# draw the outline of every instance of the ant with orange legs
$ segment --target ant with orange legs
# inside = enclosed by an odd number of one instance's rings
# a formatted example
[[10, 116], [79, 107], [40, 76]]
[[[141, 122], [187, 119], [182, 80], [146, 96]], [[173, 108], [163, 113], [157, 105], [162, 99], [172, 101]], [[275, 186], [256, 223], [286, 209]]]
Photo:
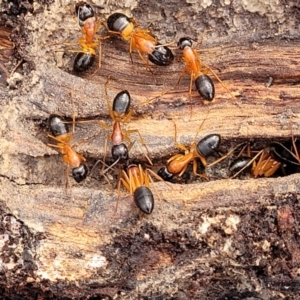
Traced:
[[[278, 169], [282, 164], [271, 155], [271, 149], [268, 147], [260, 151], [252, 158], [249, 156], [238, 157], [237, 159], [233, 161], [229, 167], [230, 174], [234, 174], [229, 178], [234, 178], [246, 169], [252, 165], [251, 172], [255, 178], [263, 176], [268, 177], [272, 176]], [[256, 158], [258, 160], [256, 163]]]
[[178, 44], [179, 49], [183, 51], [183, 60], [185, 61], [186, 65], [178, 81], [177, 85], [178, 85], [182, 77], [185, 73], [190, 73], [190, 80], [189, 95], [191, 95], [192, 87], [192, 83], [195, 82], [195, 85], [198, 92], [203, 98], [209, 101], [213, 101], [215, 94], [215, 89], [214, 84], [210, 77], [207, 75], [209, 72], [213, 74], [216, 79], [220, 82], [223, 87], [227, 90], [227, 89], [215, 72], [211, 68], [205, 64], [200, 60], [199, 55], [196, 50], [192, 48], [192, 41], [189, 37], [184, 37], [179, 39]]
[[[128, 135], [133, 133], [137, 133], [143, 146], [144, 146], [147, 152], [146, 158], [152, 166], [152, 162], [149, 156], [149, 152], [145, 142], [140, 133], [137, 129], [122, 130], [121, 123], [125, 123], [129, 121], [132, 115], [132, 111], [130, 108], [131, 102], [131, 98], [129, 93], [126, 89], [120, 92], [114, 97], [112, 107], [109, 101], [107, 90], [107, 82], [105, 85], [105, 89], [107, 105], [111, 119], [113, 120], [112, 133], [107, 135], [105, 140], [104, 149], [104, 161], [105, 161], [107, 149], [108, 139], [111, 139], [113, 145], [111, 149], [111, 154], [113, 158], [114, 162], [110, 167], [110, 168], [114, 166], [119, 162], [123, 161], [127, 161], [129, 158], [129, 152], [133, 144], [130, 139]], [[99, 125], [106, 129], [112, 128], [105, 123], [101, 121], [96, 121]], [[125, 141], [129, 142], [129, 147], [123, 142]], [[95, 167], [99, 161], [94, 165], [93, 170]]]
[[209, 179], [207, 175], [201, 174], [197, 172], [197, 163], [196, 158], [199, 158], [205, 168], [207, 165], [206, 157], [210, 156], [216, 152], [220, 144], [221, 140], [221, 136], [218, 134], [210, 134], [201, 139], [196, 145], [195, 140], [204, 122], [203, 121], [198, 130], [191, 144], [189, 149], [183, 145], [177, 143], [176, 123], [175, 126], [175, 139], [176, 147], [184, 151], [184, 154], [177, 154], [171, 157], [167, 162], [167, 166], [163, 167], [158, 170], [158, 175], [166, 181], [170, 181], [177, 174], [180, 178], [186, 170], [190, 162], [193, 162], [193, 173], [197, 176], [201, 177], [207, 180]]
[[[78, 44], [83, 48], [80, 50], [70, 50], [70, 52], [78, 52], [75, 58], [73, 66], [73, 70], [76, 72], [80, 72], [85, 71], [93, 65], [95, 58], [96, 53], [95, 49], [99, 46], [99, 67], [100, 69], [101, 57], [101, 43], [97, 40], [108, 38], [106, 37], [101, 37], [96, 35], [96, 33], [102, 25], [102, 21], [96, 19], [94, 10], [91, 4], [89, 4], [83, 1], [79, 1], [75, 6], [75, 14], [78, 20], [79, 25], [81, 28], [82, 36], [78, 40]], [[96, 6], [99, 8], [104, 8], [100, 6]]]
[[[133, 197], [134, 201], [136, 205], [143, 213], [147, 214], [151, 214], [154, 208], [154, 197], [152, 192], [150, 189], [150, 183], [153, 184], [155, 190], [158, 197], [160, 198], [159, 194], [154, 184], [150, 174], [160, 181], [165, 181], [161, 177], [148, 168], [144, 170], [140, 164], [132, 163], [127, 161], [125, 166], [123, 170], [119, 173], [118, 188], [118, 200], [119, 202], [120, 196], [120, 188], [122, 184]], [[167, 182], [168, 187], [172, 188]], [[116, 209], [117, 211], [118, 202], [116, 205]]]
[[[240, 144], [235, 147], [225, 155], [216, 161], [209, 165], [210, 167], [218, 163], [226, 158], [236, 151], [238, 148], [242, 147], [236, 159], [232, 161], [232, 162], [229, 166], [229, 170], [230, 178], [235, 178], [244, 171], [251, 168], [251, 173], [255, 178], [263, 176], [268, 177], [272, 176], [278, 169], [281, 165], [281, 162], [274, 157], [272, 147], [266, 147], [258, 152], [253, 158], [252, 156], [249, 143], [245, 142]], [[247, 154], [243, 156], [243, 154], [247, 147]]]
[[[113, 13], [107, 20], [107, 24], [109, 32], [120, 35], [124, 40], [129, 41], [130, 45], [129, 50], [131, 61], [133, 64], [132, 56], [131, 54], [133, 50], [136, 50], [142, 60], [148, 65], [148, 61], [149, 61], [156, 65], [161, 66], [167, 66], [171, 64], [174, 60], [174, 56], [171, 50], [167, 47], [163, 45], [159, 44], [158, 40], [151, 34], [150, 30], [141, 29], [135, 20], [121, 13]], [[142, 54], [143, 53], [148, 54], [148, 58], [146, 61]]]
[[143, 213], [147, 214], [151, 214], [154, 208], [154, 197], [152, 192], [149, 187], [150, 181], [153, 183], [151, 178], [148, 173], [149, 170], [147, 169], [144, 171], [140, 165], [133, 164], [129, 164], [125, 169], [121, 171], [120, 176], [118, 183], [118, 200], [120, 197], [120, 188], [121, 182], [124, 186], [133, 197], [134, 201], [136, 205]]
[[69, 170], [69, 166], [73, 167], [72, 172], [72, 176], [76, 182], [80, 183], [86, 178], [88, 173], [88, 169], [84, 162], [87, 161], [82, 155], [78, 153], [73, 149], [75, 145], [69, 145], [73, 138], [73, 134], [74, 133], [70, 134], [69, 129], [67, 125], [60, 116], [54, 114], [49, 116], [49, 125], [52, 135], [48, 134], [48, 138], [49, 137], [57, 142], [57, 144], [53, 144], [49, 143], [47, 145], [51, 147], [56, 148], [63, 155], [62, 159], [67, 165], [67, 184], [68, 182]]

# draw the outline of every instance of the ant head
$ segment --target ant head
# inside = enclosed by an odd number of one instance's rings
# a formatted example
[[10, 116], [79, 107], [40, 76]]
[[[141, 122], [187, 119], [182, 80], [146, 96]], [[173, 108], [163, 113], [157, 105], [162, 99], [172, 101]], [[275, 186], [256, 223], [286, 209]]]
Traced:
[[174, 176], [174, 174], [170, 173], [167, 169], [167, 167], [164, 167], [160, 168], [157, 172], [157, 174], [165, 181], [170, 181]]
[[218, 134], [209, 134], [199, 141], [197, 145], [197, 150], [199, 154], [206, 158], [207, 157], [215, 153], [219, 147], [221, 140], [221, 136]]
[[67, 124], [64, 123], [62, 119], [59, 115], [51, 114], [48, 121], [49, 123], [49, 125], [52, 135], [56, 137], [65, 134], [69, 132], [69, 130]]
[[159, 66], [166, 66], [170, 65], [173, 61], [174, 60], [174, 56], [172, 52], [168, 47], [158, 44], [155, 47], [154, 51], [148, 55], [148, 59], [153, 63]]
[[124, 160], [122, 161], [127, 161], [129, 157], [128, 153], [128, 149], [126, 145], [123, 143], [119, 144], [121, 145], [115, 145], [113, 146], [111, 151], [114, 161], [119, 161]]
[[79, 183], [83, 181], [87, 176], [88, 172], [88, 169], [86, 165], [82, 164], [79, 167], [75, 168], [72, 169], [72, 176], [77, 183]]
[[89, 52], [81, 52], [77, 53], [75, 58], [74, 61], [73, 67], [73, 71], [78, 73], [83, 72], [89, 69], [93, 64], [95, 60], [95, 56], [93, 53]]
[[108, 17], [107, 22], [108, 29], [112, 31], [121, 32], [128, 26], [131, 21], [130, 20], [127, 16], [121, 13], [114, 13]]
[[113, 105], [112, 110], [118, 115], [126, 115], [128, 112], [130, 107], [131, 99], [129, 92], [127, 90], [123, 90], [116, 95], [113, 101]]
[[80, 27], [81, 26], [83, 26], [85, 21], [89, 18], [94, 17], [94, 11], [91, 5], [83, 1], [79, 2], [75, 5], [75, 13], [78, 19]]
[[190, 47], [192, 47], [192, 41], [191, 39], [187, 37], [182, 37], [184, 38], [180, 38], [177, 44], [177, 45], [181, 51], [182, 50], [187, 46]]

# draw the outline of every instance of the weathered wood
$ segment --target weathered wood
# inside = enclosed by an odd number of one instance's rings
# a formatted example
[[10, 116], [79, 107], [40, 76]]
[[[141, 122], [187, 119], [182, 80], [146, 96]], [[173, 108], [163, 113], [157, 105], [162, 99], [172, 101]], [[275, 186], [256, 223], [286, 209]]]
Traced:
[[[208, 299], [256, 297], [274, 299], [286, 296], [297, 299], [299, 292], [299, 174], [278, 178], [237, 180], [226, 179], [188, 184], [172, 184], [172, 188], [161, 182], [151, 187], [156, 199], [154, 212], [149, 216], [141, 216], [127, 192], [123, 191], [116, 211], [117, 192], [109, 187], [104, 180], [99, 181], [98, 169], [81, 186], [72, 182], [72, 188], [65, 189], [65, 166], [57, 152], [46, 146], [47, 138], [42, 125], [51, 113], [59, 113], [71, 119], [74, 107], [78, 121], [94, 118], [109, 122], [104, 86], [109, 75], [108, 93], [111, 100], [122, 89], [128, 89], [133, 97], [134, 113], [126, 128], [139, 130], [146, 142], [152, 159], [160, 162], [176, 152], [174, 140], [174, 122], [177, 127], [178, 142], [186, 145], [190, 144], [201, 122], [205, 119], [198, 138], [210, 133], [221, 133], [223, 152], [237, 140], [291, 139], [291, 130], [297, 135], [300, 121], [299, 90], [300, 68], [299, 32], [295, 30], [297, 17], [290, 8], [298, 6], [296, 0], [289, 7], [278, 4], [254, 6], [238, 3], [210, 5], [204, 10], [203, 5], [196, 2], [190, 5], [185, 2], [177, 12], [173, 0], [161, 5], [157, 2], [141, 1], [133, 13], [142, 24], [153, 22], [153, 30], [164, 43], [185, 35], [197, 37], [210, 26], [214, 32], [207, 33], [199, 50], [202, 59], [217, 73], [232, 95], [215, 78], [216, 97], [211, 103], [203, 102], [193, 90], [192, 103], [188, 96], [189, 76], [184, 76], [177, 87], [176, 83], [184, 66], [180, 61], [180, 51], [174, 50], [177, 61], [168, 68], [153, 67], [154, 78], [137, 55], [133, 53], [134, 65], [130, 65], [128, 45], [118, 38], [107, 40], [102, 43], [102, 67], [93, 75], [91, 71], [79, 77], [66, 72], [71, 68], [73, 53], [54, 52], [64, 47], [56, 43], [77, 40], [79, 31], [72, 19], [68, 6], [61, 6], [57, 1], [49, 6], [49, 11], [36, 7], [36, 14], [23, 18], [18, 52], [23, 53], [25, 65], [11, 75], [10, 88], [1, 91], [0, 146], [0, 217], [0, 291], [9, 299], [16, 295], [31, 299], [49, 298], [76, 299], [101, 298], [142, 299]], [[76, 141], [102, 131], [98, 136], [78, 146], [77, 150], [86, 156], [89, 166], [104, 155], [103, 145], [106, 132], [94, 124], [76, 124]], [[130, 155], [145, 160], [137, 141]], [[108, 16], [114, 9], [114, 2], [102, 12]], [[26, 73], [29, 67], [27, 61], [35, 66], [31, 73]], [[270, 87], [265, 87], [271, 75], [274, 80]], [[251, 25], [260, 23], [255, 34]], [[24, 30], [28, 36], [27, 45], [22, 34]], [[244, 31], [243, 36], [235, 31], [239, 29]], [[148, 6], [153, 10], [148, 16]], [[131, 140], [139, 140], [134, 134]], [[137, 4], [131, 3], [131, 10]]]

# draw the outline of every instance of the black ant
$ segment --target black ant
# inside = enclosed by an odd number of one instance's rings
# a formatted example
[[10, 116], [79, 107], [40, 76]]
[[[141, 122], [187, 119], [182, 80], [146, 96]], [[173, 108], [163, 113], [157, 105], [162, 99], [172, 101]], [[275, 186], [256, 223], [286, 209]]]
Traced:
[[192, 83], [195, 82], [195, 85], [198, 92], [204, 99], [211, 101], [214, 99], [215, 93], [215, 89], [214, 84], [210, 77], [207, 75], [210, 71], [215, 77], [222, 85], [226, 89], [227, 89], [215, 72], [211, 68], [205, 64], [200, 60], [199, 55], [196, 50], [192, 48], [192, 40], [187, 37], [180, 38], [177, 45], [183, 52], [183, 60], [185, 61], [186, 65], [177, 83], [178, 85], [184, 73], [190, 73], [190, 80], [189, 95], [191, 95], [192, 87]]
[[74, 145], [69, 145], [73, 138], [73, 134], [69, 134], [69, 129], [67, 125], [60, 116], [53, 114], [49, 116], [49, 125], [52, 135], [49, 134], [48, 137], [49, 137], [57, 142], [57, 144], [52, 144], [48, 143], [47, 145], [54, 148], [57, 148], [59, 152], [63, 155], [62, 160], [68, 165], [67, 172], [67, 177], [69, 172], [69, 166], [73, 167], [72, 172], [72, 176], [78, 183], [83, 181], [87, 176], [88, 172], [88, 168], [84, 163], [86, 160], [82, 155], [78, 153], [73, 149]]
[[195, 140], [202, 126], [204, 121], [203, 121], [196, 134], [190, 146], [190, 149], [181, 144], [177, 144], [176, 131], [176, 125], [175, 128], [175, 139], [176, 147], [186, 152], [183, 154], [177, 154], [171, 157], [167, 162], [167, 166], [164, 167], [158, 170], [158, 175], [167, 181], [170, 181], [175, 175], [182, 176], [186, 170], [189, 163], [193, 161], [193, 170], [194, 174], [203, 178], [207, 180], [209, 179], [207, 175], [197, 173], [197, 165], [196, 158], [200, 159], [205, 168], [207, 164], [206, 158], [216, 152], [220, 144], [221, 140], [221, 136], [218, 134], [210, 134], [201, 139], [196, 145]]
[[[83, 48], [79, 51], [75, 50], [70, 52], [78, 52], [75, 58], [73, 66], [73, 70], [76, 72], [81, 72], [86, 70], [92, 66], [95, 60], [96, 51], [95, 50], [100, 43], [95, 40], [101, 38], [95, 35], [102, 24], [101, 20], [97, 21], [93, 7], [89, 4], [83, 1], [79, 1], [75, 6], [75, 14], [78, 20], [79, 26], [81, 27], [82, 37], [78, 39], [78, 44]], [[99, 56], [99, 63], [100, 65], [101, 57], [100, 59], [101, 53]], [[100, 8], [104, 8], [99, 6], [98, 6]]]
[[[151, 34], [150, 30], [141, 29], [137, 24], [135, 20], [121, 13], [113, 13], [107, 20], [107, 25], [110, 32], [120, 35], [124, 40], [129, 41], [130, 45], [129, 49], [131, 61], [133, 63], [131, 54], [133, 50], [137, 51], [141, 59], [148, 65], [148, 61], [159, 66], [167, 66], [171, 64], [174, 60], [174, 56], [171, 50], [167, 47], [158, 43], [158, 40]], [[148, 58], [147, 62], [142, 54], [143, 53], [148, 54]]]

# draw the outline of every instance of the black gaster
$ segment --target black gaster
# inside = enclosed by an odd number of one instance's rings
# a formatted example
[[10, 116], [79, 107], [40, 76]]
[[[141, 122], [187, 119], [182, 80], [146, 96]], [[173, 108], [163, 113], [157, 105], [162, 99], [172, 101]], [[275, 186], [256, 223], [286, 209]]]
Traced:
[[136, 189], [135, 189], [133, 197], [134, 197], [134, 201], [137, 206], [143, 213], [147, 214], [151, 214], [154, 208], [154, 199], [153, 195], [151, 191], [148, 187], [144, 186], [141, 186]]
[[84, 25], [84, 21], [89, 18], [94, 17], [94, 11], [91, 5], [83, 1], [79, 2], [75, 5], [75, 13], [77, 18], [78, 18], [80, 26], [82, 26]]
[[160, 168], [157, 172], [157, 174], [165, 181], [170, 181], [174, 176], [174, 174], [170, 173], [167, 168], [168, 167], [164, 167]]
[[50, 129], [53, 136], [57, 137], [67, 133], [69, 133], [69, 129], [66, 123], [64, 123], [61, 117], [57, 115], [53, 114], [51, 116], [50, 114], [49, 121], [48, 119]]
[[119, 115], [126, 115], [128, 112], [130, 107], [131, 99], [129, 92], [127, 90], [123, 90], [116, 95], [113, 101], [113, 103], [112, 110], [118, 114]]
[[209, 76], [205, 75], [201, 75], [197, 77], [195, 81], [195, 85], [198, 92], [201, 96], [207, 100], [211, 101], [214, 99], [215, 91], [214, 85], [213, 82]]
[[112, 156], [115, 162], [116, 160], [123, 161], [127, 161], [129, 157], [128, 150], [127, 146], [123, 143], [119, 144], [121, 145], [113, 145], [111, 150]]
[[[236, 159], [230, 164], [229, 169], [230, 176], [233, 175], [238, 172], [246, 166], [251, 160], [251, 158], [246, 156], [241, 156]], [[247, 171], [252, 166], [250, 165], [244, 170]]]
[[126, 28], [131, 21], [130, 20], [127, 16], [121, 13], [114, 13], [108, 17], [107, 22], [108, 29], [112, 31], [121, 32]]
[[85, 164], [81, 164], [79, 167], [75, 168], [72, 169], [72, 176], [77, 183], [79, 183], [86, 179], [88, 173], [88, 169], [86, 165]]
[[207, 157], [215, 153], [219, 147], [221, 140], [221, 136], [218, 134], [209, 134], [199, 141], [197, 145], [197, 149], [198, 153], [204, 157]]
[[74, 61], [73, 68], [74, 72], [79, 72], [77, 73], [83, 72], [87, 70], [92, 66], [95, 61], [95, 55], [89, 52], [78, 52], [76, 56]]
[[148, 59], [154, 64], [155, 64], [159, 66], [166, 66], [170, 65], [173, 61], [174, 60], [174, 56], [172, 52], [168, 47], [157, 44], [153, 52], [149, 54], [148, 55]]

